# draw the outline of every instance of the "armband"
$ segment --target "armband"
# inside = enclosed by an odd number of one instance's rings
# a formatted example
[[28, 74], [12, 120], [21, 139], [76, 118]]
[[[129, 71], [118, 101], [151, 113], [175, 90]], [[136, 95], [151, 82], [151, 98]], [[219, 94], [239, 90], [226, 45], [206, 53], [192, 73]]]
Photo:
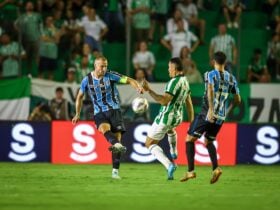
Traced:
[[128, 79], [128, 77], [126, 76], [122, 76], [119, 81], [119, 83], [126, 84]]

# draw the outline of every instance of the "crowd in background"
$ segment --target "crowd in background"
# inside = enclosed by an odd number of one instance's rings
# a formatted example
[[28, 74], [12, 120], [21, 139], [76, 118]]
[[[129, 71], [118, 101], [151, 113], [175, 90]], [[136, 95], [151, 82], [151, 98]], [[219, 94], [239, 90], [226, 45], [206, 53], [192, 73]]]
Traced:
[[[93, 68], [95, 58], [103, 53], [102, 42], [125, 42], [125, 19], [129, 18], [132, 28], [133, 46], [131, 63], [136, 79], [146, 78], [147, 80], [156, 82], [154, 69], [157, 64], [155, 56], [148, 46], [154, 43], [160, 43], [170, 51], [170, 57], [182, 57], [185, 73], [191, 83], [202, 83], [202, 74], [197, 68], [197, 64], [192, 58], [192, 54], [201, 46], [205, 45], [209, 46], [209, 63], [214, 52], [219, 51], [225, 52], [227, 56], [227, 70], [235, 73], [239, 53], [235, 38], [227, 32], [227, 29], [238, 30], [240, 18], [247, 7], [249, 1], [227, 0], [221, 0], [220, 8], [214, 8], [211, 0], [129, 0], [125, 1], [119, 0], [46, 0], [30, 1], [0, 0], [0, 70], [2, 78], [21, 75], [20, 68], [27, 69], [25, 73], [35, 77], [54, 80], [54, 72], [59, 68], [65, 69], [65, 82], [72, 83], [80, 83], [83, 77], [89, 73]], [[268, 22], [265, 30], [270, 30], [272, 35], [268, 43], [268, 52], [262, 52], [257, 43], [247, 70], [247, 82], [270, 82], [272, 78], [280, 79], [279, 65], [280, 61], [280, 42], [279, 38], [280, 28], [280, 4], [278, 0], [262, 1], [262, 11], [268, 15]], [[208, 21], [199, 16], [199, 12], [203, 10], [219, 10], [224, 16], [225, 21], [217, 25], [217, 35], [211, 38], [210, 43], [205, 42], [205, 29]]]

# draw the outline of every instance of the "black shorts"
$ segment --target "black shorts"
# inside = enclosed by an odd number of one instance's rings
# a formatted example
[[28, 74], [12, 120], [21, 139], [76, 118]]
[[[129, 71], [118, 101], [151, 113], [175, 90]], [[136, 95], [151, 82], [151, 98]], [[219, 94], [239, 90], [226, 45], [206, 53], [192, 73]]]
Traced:
[[101, 112], [95, 115], [94, 116], [94, 120], [97, 127], [97, 128], [103, 123], [109, 123], [111, 126], [111, 131], [115, 133], [115, 132], [119, 132], [123, 133], [126, 131], [123, 120], [122, 114], [120, 110], [118, 109], [114, 110], [110, 110], [105, 112]]
[[44, 71], [55, 71], [57, 67], [57, 63], [56, 59], [53, 59], [45, 57], [40, 57], [39, 68], [39, 69], [41, 72]]
[[192, 122], [188, 131], [188, 134], [195, 137], [199, 138], [204, 134], [205, 137], [210, 141], [214, 141], [222, 125], [222, 124], [211, 123], [204, 118], [206, 118], [205, 115], [202, 115], [200, 114], [196, 116], [193, 122]]
[[167, 20], [167, 15], [164, 14], [154, 13], [151, 15], [151, 19], [156, 21], [163, 25], [165, 25]]

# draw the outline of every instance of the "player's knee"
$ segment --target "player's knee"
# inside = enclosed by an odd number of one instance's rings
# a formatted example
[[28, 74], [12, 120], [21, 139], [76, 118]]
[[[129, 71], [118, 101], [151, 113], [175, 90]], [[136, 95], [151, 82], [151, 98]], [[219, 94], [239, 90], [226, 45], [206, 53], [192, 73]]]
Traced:
[[155, 144], [159, 143], [158, 142], [148, 137], [147, 138], [145, 144], [145, 145], [148, 149], [151, 145]]
[[111, 128], [109, 124], [105, 123], [107, 124], [102, 124], [98, 127], [98, 131], [104, 134], [108, 131], [110, 131]]
[[167, 134], [170, 135], [175, 135], [176, 133], [175, 129], [170, 129], [172, 130], [168, 130]]
[[186, 140], [186, 142], [195, 142], [197, 139], [197, 137], [189, 135], [187, 135]]

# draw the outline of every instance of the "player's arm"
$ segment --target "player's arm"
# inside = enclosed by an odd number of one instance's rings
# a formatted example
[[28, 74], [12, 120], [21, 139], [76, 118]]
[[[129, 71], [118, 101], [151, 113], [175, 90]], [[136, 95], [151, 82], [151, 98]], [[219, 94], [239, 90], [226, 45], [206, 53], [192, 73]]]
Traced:
[[80, 114], [82, 106], [84, 94], [81, 90], [79, 90], [76, 100], [75, 106], [76, 110], [76, 113], [72, 120], [72, 124], [76, 124], [80, 119]]
[[120, 80], [120, 83], [129, 84], [135, 89], [138, 90], [136, 91], [142, 94], [144, 91], [142, 86], [134, 79], [126, 76], [122, 76]]
[[185, 104], [186, 102], [186, 109], [189, 121], [190, 122], [192, 122], [194, 118], [194, 112], [192, 100], [190, 94], [189, 94], [186, 99]]
[[164, 95], [161, 95], [154, 92], [150, 87], [147, 81], [145, 80], [142, 85], [145, 91], [147, 91], [154, 100], [164, 106], [168, 104], [173, 98], [173, 95], [172, 95], [167, 92], [164, 93]]
[[207, 89], [208, 105], [209, 107], [208, 111], [207, 118], [209, 121], [210, 122], [214, 122], [214, 106], [213, 102], [214, 98], [214, 88], [213, 84], [208, 83]]

